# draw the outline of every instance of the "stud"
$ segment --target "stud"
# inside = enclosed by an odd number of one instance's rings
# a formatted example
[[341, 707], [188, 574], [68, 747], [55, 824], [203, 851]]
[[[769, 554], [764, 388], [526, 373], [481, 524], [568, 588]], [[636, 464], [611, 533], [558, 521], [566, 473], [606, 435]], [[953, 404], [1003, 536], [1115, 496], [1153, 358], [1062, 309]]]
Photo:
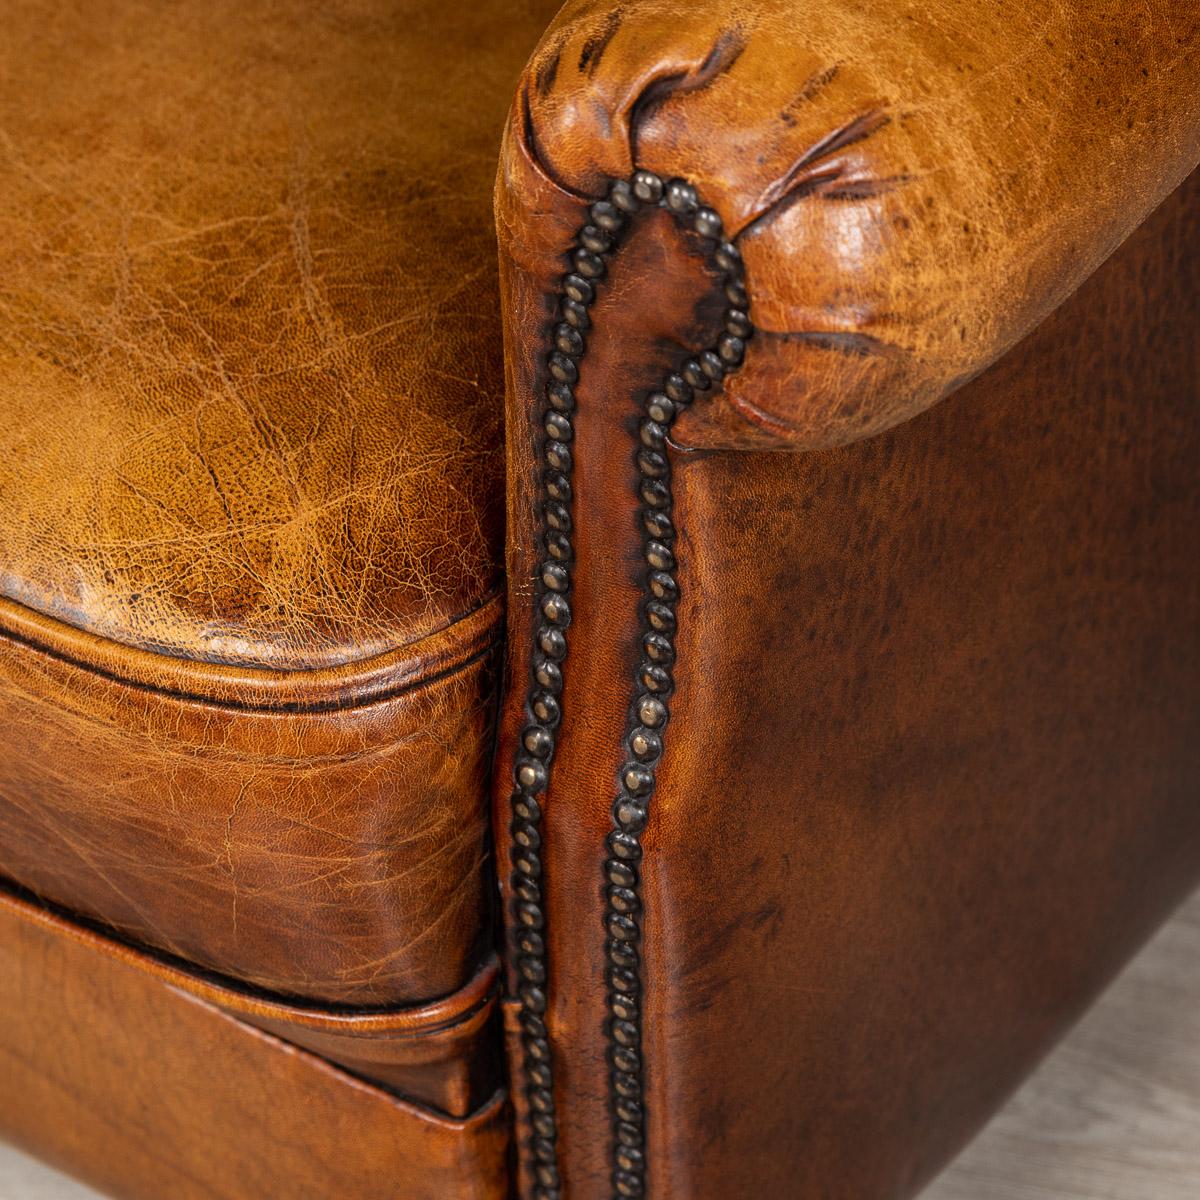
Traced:
[[554, 741], [550, 731], [538, 725], [530, 725], [524, 733], [522, 740], [525, 749], [536, 758], [545, 758], [554, 748]]
[[638, 700], [638, 717], [642, 724], [653, 729], [660, 728], [666, 723], [668, 712], [665, 704], [660, 700], [651, 696], [644, 696]]
[[654, 776], [644, 766], [636, 765], [626, 765], [622, 773], [622, 783], [626, 790], [636, 796], [645, 795], [652, 787], [654, 783]]
[[[540, 659], [535, 666], [535, 678], [541, 686], [555, 692], [560, 691], [562, 686], [562, 677], [561, 668], [555, 663]], [[539, 698], [535, 696], [535, 700]]]
[[665, 443], [667, 430], [661, 423], [653, 420], [643, 420], [639, 427], [639, 435], [642, 442], [646, 447], [654, 449], [661, 449]]
[[612, 1065], [618, 1070], [632, 1074], [637, 1074], [640, 1070], [640, 1055], [633, 1048], [619, 1047], [614, 1047], [611, 1056]]
[[570, 561], [572, 554], [570, 542], [564, 535], [555, 531], [550, 531], [546, 534], [545, 541], [548, 554], [553, 558], [561, 562]]
[[[543, 914], [539, 905], [524, 902], [517, 905], [517, 916], [519, 921], [527, 927], [540, 930], [544, 924]], [[536, 1011], [544, 1011], [540, 1009], [531, 1004], [525, 1005]]]
[[636, 838], [623, 832], [614, 830], [608, 835], [607, 844], [612, 853], [623, 860], [630, 862], [639, 862], [642, 856], [642, 851], [640, 843]]
[[577, 358], [584, 353], [585, 343], [581, 333], [570, 325], [564, 322], [557, 326], [554, 333], [555, 344], [559, 351], [568, 356]]
[[623, 831], [634, 833], [640, 832], [644, 829], [648, 815], [645, 806], [631, 797], [619, 797], [614, 804], [613, 816], [615, 821]]
[[651, 601], [646, 604], [645, 609], [647, 620], [654, 630], [664, 633], [673, 633], [676, 627], [675, 616], [669, 605], [656, 601]]
[[[537, 829], [530, 824], [518, 822], [513, 827], [515, 841], [519, 845], [532, 852], [540, 848], [541, 844], [541, 839]], [[531, 876], [536, 872], [530, 872]]]
[[547, 620], [559, 625], [566, 625], [570, 619], [570, 609], [567, 599], [560, 594], [552, 593], [543, 597], [541, 604], [542, 611]]
[[[515, 816], [520, 819], [531, 822], [540, 821], [542, 814], [541, 806], [533, 796], [518, 792], [514, 800], [513, 809]], [[513, 857], [512, 861], [519, 866], [518, 858]]]
[[539, 632], [538, 643], [544, 653], [550, 658], [556, 661], [560, 661], [566, 656], [567, 646], [565, 636], [561, 630], [556, 628], [544, 628]]
[[647, 533], [659, 540], [669, 539], [675, 537], [675, 532], [673, 524], [668, 513], [656, 510], [643, 510], [643, 526]]
[[695, 188], [681, 179], [675, 178], [667, 183], [665, 191], [665, 202], [670, 211], [678, 215], [687, 215], [694, 211], [699, 205]]
[[[566, 568], [553, 563], [543, 565], [542, 576], [543, 584], [549, 589], [556, 592], [566, 592], [570, 585], [570, 576]], [[548, 489], [554, 495], [557, 484], [548, 484]], [[566, 489], [569, 495], [569, 485], [566, 485]]]
[[703, 237], [713, 239], [721, 237], [723, 230], [723, 225], [719, 214], [710, 207], [700, 207], [693, 216], [693, 227], [696, 233]]
[[633, 970], [622, 967], [611, 967], [606, 974], [607, 981], [612, 988], [624, 994], [635, 995], [640, 989], [640, 980]]
[[556, 352], [550, 356], [548, 364], [550, 372], [556, 381], [572, 384], [578, 379], [578, 369], [575, 361], [560, 352]]
[[674, 402], [663, 393], [652, 393], [647, 399], [645, 406], [646, 413], [653, 421], [665, 425], [669, 424], [675, 416], [676, 408]]
[[591, 324], [590, 317], [585, 305], [569, 297], [564, 297], [561, 303], [560, 308], [564, 321], [581, 332], [588, 330]]
[[676, 560], [670, 548], [663, 543], [656, 540], [651, 540], [646, 544], [645, 555], [648, 562], [653, 568], [662, 571], [670, 571], [675, 568]]
[[603, 230], [614, 233], [622, 229], [625, 223], [625, 217], [610, 201], [597, 201], [590, 208], [591, 222]]
[[699, 359], [690, 359], [683, 365], [682, 374], [686, 381], [694, 388], [706, 391], [711, 385], [711, 381], [705, 373]]
[[547, 493], [555, 500], [568, 504], [572, 498], [572, 489], [569, 479], [560, 472], [547, 472], [545, 476], [545, 485]]
[[730, 241], [723, 241], [717, 247], [714, 253], [714, 259], [718, 267], [727, 272], [740, 273], [743, 268], [743, 260], [740, 252], [734, 243]]
[[611, 185], [609, 197], [613, 205], [624, 213], [631, 214], [637, 211], [640, 205], [631, 183], [625, 180], [616, 180]]
[[749, 339], [754, 329], [748, 315], [744, 310], [737, 308], [729, 308], [725, 314], [725, 329], [729, 334], [744, 339]]
[[571, 413], [575, 407], [575, 398], [573, 390], [568, 384], [555, 381], [547, 386], [547, 398], [552, 408], [563, 413]]
[[521, 787], [535, 793], [540, 792], [545, 788], [547, 781], [547, 774], [545, 766], [541, 762], [533, 761], [521, 761], [517, 767], [517, 780]]
[[626, 863], [616, 859], [610, 859], [605, 863], [605, 868], [609, 881], [616, 886], [631, 888], [635, 887], [638, 881], [637, 872]]
[[653, 508], [665, 508], [671, 504], [671, 495], [669, 489], [660, 480], [643, 480], [640, 490], [641, 499], [649, 506]]
[[553, 411], [546, 414], [544, 421], [544, 428], [548, 437], [556, 441], [565, 442], [570, 440], [573, 436], [573, 427], [569, 418], [561, 412]]
[[545, 953], [544, 939], [535, 930], [523, 929], [518, 933], [517, 944], [524, 953], [535, 956], [539, 956]]
[[650, 574], [648, 582], [651, 590], [657, 599], [669, 602], [678, 599], [678, 586], [674, 578], [668, 573], [661, 571], [655, 571]]
[[659, 176], [647, 170], [637, 170], [631, 180], [633, 192], [639, 201], [647, 204], [656, 205], [660, 203], [663, 197], [664, 189], [663, 183]]
[[568, 298], [583, 306], [590, 305], [595, 297], [595, 289], [587, 279], [580, 275], [571, 272], [564, 279], [562, 287]]
[[603, 276], [606, 270], [604, 259], [585, 248], [581, 247], [572, 254], [572, 259], [576, 273], [590, 280], [594, 280]]
[[692, 387], [678, 374], [669, 374], [666, 379], [664, 385], [664, 390], [670, 398], [678, 404], [686, 405], [691, 402], [693, 395]]
[[636, 1027], [631, 1021], [615, 1020], [610, 1023], [610, 1030], [613, 1037], [619, 1044], [625, 1047], [635, 1048], [639, 1045], [638, 1031]]
[[658, 757], [662, 750], [662, 740], [657, 734], [648, 729], [638, 727], [630, 737], [630, 747], [633, 754], [638, 758], [644, 761], [649, 761]]
[[543, 513], [546, 521], [552, 530], [565, 534], [570, 531], [572, 523], [570, 512], [565, 505], [551, 500], [543, 506]]
[[634, 919], [619, 913], [614, 912], [607, 915], [606, 926], [610, 937], [617, 941], [630, 942], [637, 938], [639, 932], [637, 923]]
[[705, 375], [713, 382], [719, 382], [723, 379], [725, 372], [725, 367], [720, 357], [714, 352], [710, 350], [702, 353], [700, 357], [701, 368]]
[[673, 683], [671, 675], [665, 668], [654, 665], [644, 665], [640, 672], [640, 679], [647, 690], [657, 693], [663, 693], [670, 690]]
[[587, 225], [580, 231], [579, 240], [583, 247], [595, 254], [602, 255], [611, 251], [614, 244], [613, 238], [609, 232], [594, 225]]
[[728, 367], [740, 365], [743, 360], [745, 352], [745, 341], [740, 337], [729, 334], [725, 334], [718, 340], [717, 353], [724, 364]]

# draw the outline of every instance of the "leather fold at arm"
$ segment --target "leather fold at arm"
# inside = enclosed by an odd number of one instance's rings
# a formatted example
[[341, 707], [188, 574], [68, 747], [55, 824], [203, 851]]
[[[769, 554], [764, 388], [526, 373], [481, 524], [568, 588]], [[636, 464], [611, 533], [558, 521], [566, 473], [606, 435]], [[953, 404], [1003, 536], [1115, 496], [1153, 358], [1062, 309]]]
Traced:
[[[986, 0], [863, 6], [844, 0], [703, 0], [686, 6], [643, 0], [615, 5], [568, 2], [533, 58], [519, 93], [515, 140], [556, 191], [592, 199], [636, 168], [692, 180], [717, 210], [744, 258], [756, 335], [742, 370], [713, 405], [698, 406], [679, 421], [674, 437], [687, 446], [840, 445], [881, 431], [927, 408], [988, 366], [1060, 304], [1200, 161], [1200, 8], [1180, 0], [1150, 0], [1134, 9], [1113, 0], [1053, 6], [997, 6]], [[511, 218], [539, 223], [545, 210], [533, 204]], [[656, 290], [649, 286], [629, 303], [653, 306]]]

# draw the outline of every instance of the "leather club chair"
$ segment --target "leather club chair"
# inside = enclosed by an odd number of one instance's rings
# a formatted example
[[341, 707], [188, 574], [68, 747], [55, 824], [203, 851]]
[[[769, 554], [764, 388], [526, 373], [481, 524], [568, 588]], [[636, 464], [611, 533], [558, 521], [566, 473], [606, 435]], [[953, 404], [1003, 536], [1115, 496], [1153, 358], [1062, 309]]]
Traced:
[[556, 2], [9, 0], [0, 38], [0, 1118], [3, 1134], [115, 1196], [141, 1200], [552, 1200], [898, 1200], [913, 1196], [974, 1131], [1200, 877], [1200, 178], [1200, 8], [1188, 0], [1001, 5], [988, 0], [642, 0]]

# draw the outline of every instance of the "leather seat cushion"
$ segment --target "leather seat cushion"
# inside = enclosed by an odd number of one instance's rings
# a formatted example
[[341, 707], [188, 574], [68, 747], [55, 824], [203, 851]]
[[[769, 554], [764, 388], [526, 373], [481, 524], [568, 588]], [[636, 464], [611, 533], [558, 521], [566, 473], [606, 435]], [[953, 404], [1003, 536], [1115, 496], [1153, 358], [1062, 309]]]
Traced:
[[364, 0], [328, 5], [220, 0], [199, 4], [17, 2], [7, 7], [0, 61], [0, 689], [0, 875], [164, 949], [278, 991], [370, 1004], [426, 999], [466, 981], [486, 947], [485, 802], [503, 530], [502, 358], [490, 200], [498, 136], [515, 77], [554, 5]]

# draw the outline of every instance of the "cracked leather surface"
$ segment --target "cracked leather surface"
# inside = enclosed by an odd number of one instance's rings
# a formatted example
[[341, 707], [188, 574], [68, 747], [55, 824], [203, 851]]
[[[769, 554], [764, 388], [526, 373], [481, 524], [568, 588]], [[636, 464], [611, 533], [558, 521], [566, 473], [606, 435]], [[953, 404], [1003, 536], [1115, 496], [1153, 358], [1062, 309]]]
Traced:
[[284, 997], [371, 1007], [423, 1004], [462, 988], [492, 950], [486, 789], [494, 723], [502, 525], [502, 357], [490, 199], [499, 131], [519, 66], [552, 13], [550, 4], [454, 6], [425, 2], [92, 4], [18, 0], [5, 8], [0, 46], [0, 762], [0, 876], [151, 946]]
[[502, 528], [501, 343], [489, 198], [500, 126], [519, 66], [554, 10], [551, 4], [452, 6], [420, 0], [329, 4], [84, 2], [16, 1], [5, 8], [0, 73], [0, 594], [122, 643], [205, 660], [298, 668], [361, 659], [420, 638], [476, 607], [499, 587]]

